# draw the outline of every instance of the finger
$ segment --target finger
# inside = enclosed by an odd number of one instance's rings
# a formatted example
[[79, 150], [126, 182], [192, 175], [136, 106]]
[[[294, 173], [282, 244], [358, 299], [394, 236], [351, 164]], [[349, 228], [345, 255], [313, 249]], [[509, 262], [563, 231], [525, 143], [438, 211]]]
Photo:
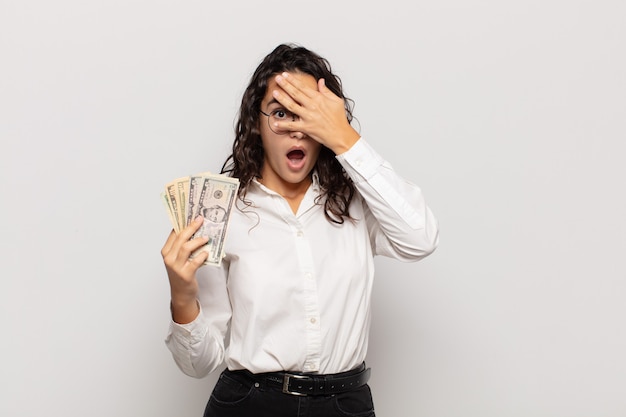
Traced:
[[182, 277], [189, 277], [186, 279], [195, 279], [195, 275], [198, 269], [205, 263], [208, 258], [209, 254], [208, 250], [198, 250], [202, 245], [207, 243], [207, 239], [203, 239], [200, 246], [192, 249], [190, 253], [186, 256], [181, 252], [181, 258], [185, 258], [180, 260], [179, 270]]
[[195, 238], [188, 241], [183, 244], [180, 250], [181, 254], [186, 254], [185, 259], [189, 258], [190, 254], [197, 250], [207, 243], [209, 239], [207, 236], [201, 236]]
[[272, 97], [277, 100], [283, 107], [292, 112], [299, 115], [303, 109], [299, 103], [294, 100], [285, 90], [282, 89], [272, 90]]
[[194, 233], [202, 226], [204, 219], [202, 216], [197, 216], [188, 226], [183, 229], [179, 235], [179, 237], [181, 237], [185, 241], [189, 240]]
[[[195, 258], [203, 252], [201, 248], [208, 243], [208, 237], [198, 237], [188, 241], [175, 250], [174, 249], [164, 257], [164, 261], [166, 268], [174, 273], [174, 276], [185, 277], [193, 277], [195, 268], [192, 263], [191, 273], [188, 269], [190, 261]], [[200, 265], [206, 260], [206, 256], [202, 255]]]
[[181, 247], [179, 251], [171, 254], [164, 258], [166, 268], [171, 281], [174, 279], [182, 279], [182, 281], [187, 282], [194, 278], [196, 270], [206, 261], [208, 254], [204, 251], [197, 250], [207, 243], [208, 239], [204, 238], [198, 238], [190, 241]]
[[298, 77], [293, 75], [286, 72], [283, 73], [275, 77], [276, 83], [290, 96], [299, 103], [302, 103], [308, 99], [313, 97], [317, 92], [317, 91], [306, 86]]
[[209, 254], [210, 253], [206, 250], [201, 250], [203, 251], [198, 251], [193, 257], [189, 257], [186, 262], [187, 262], [187, 266], [191, 267], [193, 271], [194, 271], [201, 267], [208, 258]]
[[330, 95], [334, 97], [338, 97], [326, 86], [325, 81], [325, 79], [324, 78], [320, 78], [318, 81], [318, 88], [319, 92], [325, 95]]
[[[177, 235], [169, 250], [166, 255], [169, 257], [169, 262], [171, 264], [180, 259], [186, 260], [190, 254], [189, 249], [185, 249], [185, 245], [189, 242], [193, 234], [200, 228], [203, 223], [203, 219], [202, 216], [198, 216], [186, 227]], [[192, 246], [198, 246], [200, 245], [192, 244]]]
[[163, 257], [164, 257], [170, 252], [173, 245], [175, 241], [177, 236], [174, 230], [172, 229], [161, 251], [162, 258]]
[[190, 240], [184, 243], [180, 248], [177, 253], [176, 259], [176, 263], [184, 263], [189, 261], [189, 259], [196, 256], [196, 252], [200, 252], [198, 250], [208, 243], [209, 238], [205, 236], [201, 236]]

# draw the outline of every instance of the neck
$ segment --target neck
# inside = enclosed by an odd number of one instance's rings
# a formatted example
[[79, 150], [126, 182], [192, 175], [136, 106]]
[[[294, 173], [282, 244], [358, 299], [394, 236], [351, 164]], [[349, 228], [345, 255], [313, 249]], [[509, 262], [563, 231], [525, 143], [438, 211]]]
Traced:
[[289, 183], [283, 181], [276, 183], [259, 178], [256, 179], [266, 187], [282, 196], [289, 204], [293, 212], [296, 213], [301, 202], [312, 182], [311, 178], [309, 177], [298, 183]]

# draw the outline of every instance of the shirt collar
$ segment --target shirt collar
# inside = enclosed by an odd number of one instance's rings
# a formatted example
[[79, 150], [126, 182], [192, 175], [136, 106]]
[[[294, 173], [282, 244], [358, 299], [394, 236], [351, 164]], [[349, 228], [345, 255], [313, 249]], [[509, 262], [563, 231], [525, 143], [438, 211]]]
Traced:
[[[312, 183], [310, 187], [314, 192], [319, 193], [320, 191], [319, 174], [315, 169], [312, 174]], [[277, 194], [277, 193], [268, 188], [258, 181], [256, 177], [252, 179], [252, 184], [257, 187], [257, 189], [265, 192], [271, 194]]]

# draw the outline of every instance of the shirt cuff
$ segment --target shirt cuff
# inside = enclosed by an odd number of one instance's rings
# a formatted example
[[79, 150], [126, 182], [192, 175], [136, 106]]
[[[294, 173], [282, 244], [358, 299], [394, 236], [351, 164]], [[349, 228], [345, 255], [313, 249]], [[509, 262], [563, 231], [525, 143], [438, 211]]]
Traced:
[[171, 320], [170, 327], [172, 336], [179, 340], [186, 340], [191, 344], [195, 344], [204, 339], [208, 328], [208, 324], [204, 316], [200, 302], [199, 305], [199, 314], [192, 322], [184, 324], [180, 324]]
[[375, 151], [373, 147], [362, 138], [360, 138], [349, 150], [336, 156], [336, 157], [345, 169], [347, 174], [356, 182], [366, 181], [377, 173], [380, 166], [384, 164], [384, 159]]

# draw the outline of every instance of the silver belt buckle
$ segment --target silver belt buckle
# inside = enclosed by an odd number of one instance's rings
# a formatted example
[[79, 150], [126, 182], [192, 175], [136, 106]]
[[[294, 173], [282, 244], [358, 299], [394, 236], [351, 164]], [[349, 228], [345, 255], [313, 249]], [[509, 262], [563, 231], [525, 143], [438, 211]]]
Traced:
[[309, 378], [307, 376], [294, 374], [285, 373], [284, 375], [283, 382], [282, 392], [287, 394], [299, 396], [308, 396], [306, 395], [308, 394], [291, 391], [290, 392], [289, 387], [290, 379], [305, 379]]

